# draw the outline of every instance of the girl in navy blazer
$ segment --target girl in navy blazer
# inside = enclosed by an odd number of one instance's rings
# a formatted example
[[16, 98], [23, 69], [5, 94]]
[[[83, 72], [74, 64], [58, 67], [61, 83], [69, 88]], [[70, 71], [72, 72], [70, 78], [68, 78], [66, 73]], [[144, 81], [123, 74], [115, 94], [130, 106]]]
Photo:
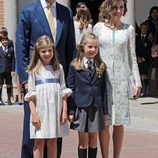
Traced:
[[72, 128], [78, 131], [79, 140], [78, 153], [79, 158], [87, 158], [87, 147], [88, 149], [88, 158], [96, 158], [97, 152], [97, 132], [104, 129], [104, 121], [106, 117], [108, 117], [107, 101], [106, 86], [106, 80], [105, 76], [106, 72], [106, 65], [101, 59], [99, 52], [99, 42], [96, 36], [92, 33], [88, 33], [83, 36], [78, 47], [78, 53], [76, 58], [71, 62], [68, 75], [68, 86], [73, 92], [69, 99], [69, 118], [72, 123]]

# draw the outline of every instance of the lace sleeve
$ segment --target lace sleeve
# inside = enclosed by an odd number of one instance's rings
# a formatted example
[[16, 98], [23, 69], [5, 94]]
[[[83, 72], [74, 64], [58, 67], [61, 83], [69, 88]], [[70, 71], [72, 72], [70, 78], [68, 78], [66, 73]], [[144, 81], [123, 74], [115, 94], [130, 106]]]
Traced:
[[139, 74], [138, 66], [136, 58], [135, 47], [135, 33], [134, 28], [130, 25], [128, 29], [128, 36], [129, 34], [128, 43], [128, 58], [129, 66], [131, 70], [131, 72], [135, 82], [135, 86], [137, 87], [141, 87], [140, 75]]

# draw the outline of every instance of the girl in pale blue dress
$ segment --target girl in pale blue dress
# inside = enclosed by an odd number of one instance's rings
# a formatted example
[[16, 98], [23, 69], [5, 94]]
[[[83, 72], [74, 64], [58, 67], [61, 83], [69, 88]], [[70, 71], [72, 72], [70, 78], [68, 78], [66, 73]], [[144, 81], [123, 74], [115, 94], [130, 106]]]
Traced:
[[43, 150], [45, 142], [47, 143], [47, 154], [48, 158], [52, 155], [52, 158], [56, 158], [57, 156], [56, 138], [65, 136], [69, 135], [69, 130], [67, 118], [67, 96], [71, 94], [71, 90], [65, 87], [65, 83], [63, 67], [59, 63], [57, 59], [55, 49], [51, 40], [48, 36], [44, 35], [37, 39], [31, 61], [28, 67], [29, 78], [28, 83], [28, 92], [24, 98], [29, 101], [30, 111], [31, 109], [30, 126], [30, 138], [35, 139], [33, 152], [34, 158], [43, 157]]

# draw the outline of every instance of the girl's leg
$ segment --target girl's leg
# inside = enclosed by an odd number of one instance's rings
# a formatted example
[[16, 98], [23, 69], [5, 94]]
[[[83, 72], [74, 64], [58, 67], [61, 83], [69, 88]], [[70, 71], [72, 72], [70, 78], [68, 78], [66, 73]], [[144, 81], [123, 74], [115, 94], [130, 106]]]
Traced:
[[57, 142], [56, 138], [52, 138], [54, 139], [47, 139], [47, 158], [56, 158], [57, 156]]
[[89, 133], [89, 143], [88, 154], [88, 158], [96, 158], [97, 152], [97, 132], [93, 133]]
[[88, 140], [88, 133], [84, 132], [80, 132], [78, 133], [79, 137], [79, 142], [78, 153], [78, 157], [81, 158], [87, 158], [87, 154]]
[[44, 139], [36, 139], [34, 142], [34, 147], [33, 152], [34, 158], [43, 158], [43, 154], [45, 141]]
[[99, 132], [99, 138], [100, 146], [101, 150], [102, 158], [108, 158], [109, 152], [109, 145], [110, 139], [109, 126], [105, 126], [105, 129], [104, 130]]
[[120, 156], [120, 154], [122, 146], [123, 139], [124, 133], [124, 126], [122, 125], [118, 125], [120, 126], [113, 126], [113, 142], [114, 154], [114, 158], [119, 158]]

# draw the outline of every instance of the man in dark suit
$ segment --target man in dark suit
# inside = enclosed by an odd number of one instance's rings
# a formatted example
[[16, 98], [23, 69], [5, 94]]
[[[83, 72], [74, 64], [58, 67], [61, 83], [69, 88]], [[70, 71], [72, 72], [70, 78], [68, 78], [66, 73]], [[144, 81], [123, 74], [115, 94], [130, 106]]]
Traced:
[[[20, 15], [19, 20], [16, 36], [16, 50], [17, 64], [21, 83], [24, 85], [25, 90], [27, 90], [27, 85], [28, 75], [26, 71], [28, 65], [31, 57], [34, 44], [37, 38], [45, 34], [49, 36], [55, 43], [56, 48], [59, 60], [63, 66], [65, 72], [65, 76], [67, 76], [69, 62], [74, 58], [76, 52], [75, 45], [75, 36], [74, 31], [73, 16], [70, 10], [66, 7], [58, 3], [54, 0], [38, 0], [33, 3], [23, 8]], [[29, 108], [28, 103], [24, 102], [24, 119], [23, 136], [22, 149], [21, 158], [32, 158], [33, 144], [29, 138], [29, 124], [30, 112]], [[51, 30], [52, 30], [48, 18], [48, 9], [51, 4], [54, 23], [56, 37], [54, 40]], [[61, 143], [59, 143], [58, 148], [58, 158], [60, 157], [61, 153]], [[58, 138], [58, 142], [62, 141]]]

